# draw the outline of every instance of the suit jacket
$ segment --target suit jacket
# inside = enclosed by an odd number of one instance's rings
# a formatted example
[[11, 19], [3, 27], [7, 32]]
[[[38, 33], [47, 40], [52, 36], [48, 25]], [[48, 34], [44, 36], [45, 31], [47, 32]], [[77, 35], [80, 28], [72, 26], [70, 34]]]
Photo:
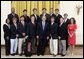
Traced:
[[40, 38], [40, 39], [44, 38], [45, 40], [48, 35], [49, 37], [49, 25], [46, 21], [45, 26], [43, 31], [42, 22], [42, 21], [38, 23], [37, 30], [37, 34]]
[[17, 18], [17, 24], [19, 22], [19, 18], [17, 14], [14, 15], [16, 16], [11, 15], [13, 14], [11, 12], [8, 16], [9, 21], [10, 19], [10, 24], [13, 24], [13, 17], [15, 17]]
[[[50, 22], [50, 15], [46, 13], [46, 15], [45, 15], [47, 20], [46, 20], [49, 24]], [[42, 18], [43, 14], [41, 14], [40, 16], [40, 20]]]
[[68, 18], [66, 22], [65, 22], [67, 25], [67, 27], [70, 22]]
[[65, 23], [64, 23], [60, 26], [59, 27], [59, 35], [62, 39], [66, 39], [67, 41], [67, 26], [66, 28], [67, 24]]
[[26, 16], [22, 15], [24, 16], [24, 20], [27, 24], [28, 23], [31, 21], [29, 17], [30, 16]]
[[[37, 14], [35, 18], [35, 23], [37, 23], [41, 21], [39, 16]], [[33, 15], [34, 16], [36, 15], [32, 14], [31, 17]], [[37, 18], [36, 19], [36, 17], [37, 17]]]
[[16, 38], [16, 34], [18, 34], [18, 23], [17, 25], [17, 29], [14, 24], [11, 24], [10, 28], [11, 34], [11, 39], [15, 39]]
[[68, 32], [67, 27], [70, 22], [69, 23], [69, 19], [67, 19], [66, 23], [65, 21], [66, 25], [67, 35], [66, 36], [68, 40]]
[[10, 33], [10, 29], [5, 23], [3, 26], [4, 36], [5, 40], [8, 36], [10, 39], [11, 31]]
[[60, 22], [60, 18], [63, 17], [59, 14], [56, 16], [55, 14], [55, 24], [56, 22], [59, 26]]
[[34, 38], [36, 37], [36, 24], [31, 23], [33, 22], [28, 22], [30, 23], [27, 25], [27, 34], [31, 40], [31, 38]]
[[58, 24], [56, 23], [52, 23], [54, 24], [50, 25], [50, 36], [54, 39], [58, 39]]
[[19, 38], [23, 38], [24, 36], [21, 34], [24, 33], [26, 34], [27, 25], [25, 22], [24, 26], [20, 21], [18, 25], [18, 26]]
[[56, 17], [56, 16], [53, 12], [52, 16], [50, 13], [50, 17]]

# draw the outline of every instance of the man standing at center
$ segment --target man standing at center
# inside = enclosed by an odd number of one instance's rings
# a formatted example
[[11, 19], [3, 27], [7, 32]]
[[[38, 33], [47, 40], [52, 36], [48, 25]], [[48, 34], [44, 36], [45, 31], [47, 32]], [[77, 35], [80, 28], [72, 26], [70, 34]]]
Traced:
[[48, 38], [49, 40], [49, 27], [47, 22], [46, 21], [46, 16], [42, 16], [41, 20], [42, 18], [42, 21], [38, 23], [37, 30], [37, 36], [38, 42], [37, 53], [38, 57], [40, 55], [44, 55], [46, 43], [47, 41]]

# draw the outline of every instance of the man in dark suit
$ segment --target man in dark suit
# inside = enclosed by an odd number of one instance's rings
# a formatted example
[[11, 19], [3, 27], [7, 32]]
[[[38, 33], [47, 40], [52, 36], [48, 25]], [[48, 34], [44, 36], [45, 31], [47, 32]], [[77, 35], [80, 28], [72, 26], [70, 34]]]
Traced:
[[17, 18], [17, 24], [19, 22], [19, 18], [17, 14], [15, 13], [15, 9], [13, 8], [11, 8], [11, 12], [8, 16], [9, 20], [10, 20], [10, 24], [13, 24], [13, 17]]
[[41, 55], [39, 54], [44, 55], [46, 43], [47, 41], [48, 38], [49, 40], [49, 27], [47, 22], [46, 21], [47, 17], [46, 19], [46, 16], [42, 16], [42, 21], [38, 23], [37, 30], [37, 34], [38, 44], [37, 51], [37, 55]]
[[68, 18], [67, 19], [68, 15], [66, 12], [64, 15], [64, 23], [66, 23], [66, 27], [67, 33], [66, 38], [67, 36], [66, 45], [66, 51], [68, 48], [68, 40], [67, 42], [68, 38], [68, 32], [67, 27], [69, 23], [69, 19]]
[[62, 17], [59, 13], [59, 9], [55, 9], [55, 21], [59, 26], [60, 22], [60, 18]]
[[50, 8], [50, 17], [55, 17], [54, 10], [53, 8]]
[[24, 21], [27, 23], [29, 23], [31, 21], [29, 17], [28, 15], [27, 17], [27, 10], [25, 8], [23, 11], [23, 15], [22, 16], [24, 17]]
[[[31, 49], [28, 47], [27, 46], [28, 49], [26, 50], [30, 49], [30, 51], [27, 52], [31, 54], [37, 53], [36, 52], [36, 45], [35, 47], [36, 39], [36, 27], [35, 20], [35, 16], [33, 14], [31, 17], [31, 22], [28, 23], [27, 28], [27, 35], [29, 39], [28, 38], [28, 42], [32, 43], [31, 44]], [[30, 56], [31, 56], [31, 55], [30, 54]]]
[[66, 23], [65, 23], [63, 18], [60, 19], [59, 32], [59, 54], [60, 52], [61, 56], [65, 56], [66, 54], [66, 47], [67, 35]]
[[38, 23], [40, 20], [39, 16], [37, 14], [37, 9], [35, 7], [33, 10], [33, 13], [30, 17], [33, 15], [35, 18], [35, 23]]
[[46, 13], [46, 8], [42, 8], [42, 15], [41, 13], [40, 18], [42, 18], [42, 16], [46, 16], [46, 20], [49, 24], [50, 20], [50, 17], [48, 13]]

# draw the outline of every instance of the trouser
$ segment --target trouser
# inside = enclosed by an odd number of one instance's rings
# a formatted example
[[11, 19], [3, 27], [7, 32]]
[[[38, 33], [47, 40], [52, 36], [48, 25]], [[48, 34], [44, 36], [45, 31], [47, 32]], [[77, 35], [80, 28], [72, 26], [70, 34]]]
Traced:
[[19, 38], [18, 47], [18, 53], [21, 54], [22, 52], [22, 45], [24, 41], [23, 42], [24, 38]]
[[5, 37], [5, 51], [6, 55], [9, 55], [10, 53], [10, 39], [6, 39]]
[[35, 38], [31, 38], [31, 43], [32, 53], [36, 53], [36, 39]]
[[12, 54], [16, 53], [18, 41], [17, 37], [16, 39], [11, 39], [10, 41], [11, 45], [10, 50], [10, 54]]
[[66, 50], [67, 50], [69, 46], [68, 43], [68, 36], [66, 39]]
[[66, 40], [59, 40], [59, 53], [64, 54], [66, 54]]
[[37, 54], [41, 54], [44, 55], [46, 43], [46, 39], [40, 39], [38, 45], [37, 50]]
[[50, 53], [56, 55], [57, 55], [58, 49], [58, 39], [50, 39]]

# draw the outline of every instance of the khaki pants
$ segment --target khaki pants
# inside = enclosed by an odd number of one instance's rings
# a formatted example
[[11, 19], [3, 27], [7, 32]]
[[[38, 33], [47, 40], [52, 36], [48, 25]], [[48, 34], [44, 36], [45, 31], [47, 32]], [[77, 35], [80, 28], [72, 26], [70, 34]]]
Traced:
[[57, 55], [58, 49], [58, 39], [50, 39], [50, 53], [56, 55]]
[[18, 53], [21, 54], [22, 52], [22, 45], [24, 41], [24, 38], [19, 38], [18, 49]]

